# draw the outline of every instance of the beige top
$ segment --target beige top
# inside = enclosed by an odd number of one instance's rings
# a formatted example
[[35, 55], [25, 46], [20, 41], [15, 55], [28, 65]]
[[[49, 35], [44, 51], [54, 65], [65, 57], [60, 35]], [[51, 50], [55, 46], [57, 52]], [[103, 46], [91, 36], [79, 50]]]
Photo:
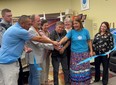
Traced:
[[[36, 63], [40, 63], [39, 64], [43, 62], [43, 60], [44, 50], [47, 49], [53, 50], [54, 49], [52, 44], [48, 43], [42, 43], [34, 41], [29, 41], [28, 43], [27, 41], [28, 48], [29, 46], [32, 50], [32, 52], [30, 53], [26, 53], [27, 57], [28, 55], [28, 60], [29, 64], [34, 64], [34, 56], [36, 59]], [[39, 35], [37, 36], [41, 35], [33, 28], [35, 27], [31, 27], [29, 30], [30, 33], [36, 36]]]

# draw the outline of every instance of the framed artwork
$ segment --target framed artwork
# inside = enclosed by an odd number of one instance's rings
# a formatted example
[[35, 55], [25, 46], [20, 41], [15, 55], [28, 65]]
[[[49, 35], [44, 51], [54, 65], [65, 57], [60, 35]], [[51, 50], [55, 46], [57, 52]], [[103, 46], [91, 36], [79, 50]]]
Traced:
[[81, 10], [85, 10], [89, 9], [89, 0], [81, 0]]

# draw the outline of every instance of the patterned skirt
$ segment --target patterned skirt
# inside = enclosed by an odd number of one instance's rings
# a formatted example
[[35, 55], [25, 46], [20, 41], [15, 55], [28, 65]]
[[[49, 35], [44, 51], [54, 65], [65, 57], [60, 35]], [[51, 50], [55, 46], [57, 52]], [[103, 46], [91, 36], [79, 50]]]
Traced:
[[[89, 57], [90, 56], [88, 52], [80, 53], [71, 52], [71, 56], [70, 67], [70, 73], [71, 83], [76, 83], [74, 84], [70, 84], [73, 85], [81, 85], [78, 83], [82, 83], [82, 82], [86, 83], [86, 82], [89, 84], [83, 84], [85, 85], [89, 85], [91, 77], [90, 68], [90, 62], [88, 62], [78, 65], [77, 64], [81, 61]], [[77, 83], [79, 84], [76, 84]]]

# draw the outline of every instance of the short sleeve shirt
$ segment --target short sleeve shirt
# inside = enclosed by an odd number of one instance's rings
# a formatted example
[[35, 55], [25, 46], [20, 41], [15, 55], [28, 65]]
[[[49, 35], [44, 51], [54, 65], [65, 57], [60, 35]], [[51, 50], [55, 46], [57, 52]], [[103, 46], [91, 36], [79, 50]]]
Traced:
[[7, 30], [5, 32], [3, 35], [1, 47], [0, 52], [0, 63], [11, 63], [17, 61], [18, 59], [21, 55], [22, 54], [25, 42], [26, 41], [30, 40], [33, 36], [30, 34], [29, 33], [29, 32], [20, 26], [19, 23], [16, 23], [16, 24], [12, 26]]
[[71, 51], [74, 52], [78, 52], [79, 53], [84, 52], [88, 52], [89, 51], [88, 44], [88, 40], [90, 40], [90, 35], [88, 30], [84, 28], [82, 28], [82, 29], [78, 31], [73, 29], [67, 33], [66, 37], [69, 39], [71, 39]]

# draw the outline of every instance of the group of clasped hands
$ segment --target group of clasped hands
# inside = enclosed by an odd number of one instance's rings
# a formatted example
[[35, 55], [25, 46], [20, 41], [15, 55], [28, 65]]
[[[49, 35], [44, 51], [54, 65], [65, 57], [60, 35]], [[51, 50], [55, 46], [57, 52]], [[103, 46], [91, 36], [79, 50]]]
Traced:
[[54, 42], [54, 49], [58, 51], [59, 51], [60, 54], [63, 54], [65, 49], [62, 44], [61, 42], [55, 41]]
[[[52, 43], [54, 47], [55, 50], [59, 51], [60, 54], [63, 54], [65, 49], [64, 47], [63, 49], [63, 45], [60, 43], [62, 42], [54, 41]], [[24, 50], [27, 54], [28, 53], [32, 52], [32, 49], [26, 46], [25, 45]]]

